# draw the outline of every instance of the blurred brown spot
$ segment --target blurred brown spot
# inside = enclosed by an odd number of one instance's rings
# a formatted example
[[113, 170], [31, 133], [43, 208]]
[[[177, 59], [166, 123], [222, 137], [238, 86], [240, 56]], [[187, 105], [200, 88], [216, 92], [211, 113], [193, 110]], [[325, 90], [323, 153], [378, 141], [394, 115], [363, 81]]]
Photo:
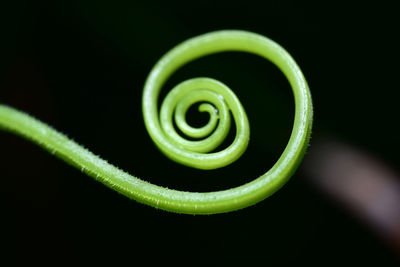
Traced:
[[337, 202], [345, 207], [367, 224], [382, 238], [395, 248], [395, 249], [400, 256], [400, 175], [381, 160], [359, 149], [350, 146], [339, 141], [331, 140], [314, 142], [309, 154], [305, 159], [303, 169], [310, 180], [316, 187], [324, 192]]

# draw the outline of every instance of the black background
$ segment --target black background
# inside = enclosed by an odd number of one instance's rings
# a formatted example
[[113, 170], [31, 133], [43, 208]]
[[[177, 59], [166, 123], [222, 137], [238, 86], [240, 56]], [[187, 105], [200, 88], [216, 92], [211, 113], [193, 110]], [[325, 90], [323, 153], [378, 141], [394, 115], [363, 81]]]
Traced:
[[[153, 64], [168, 50], [182, 41], [199, 34], [219, 29], [240, 29], [253, 31], [269, 37], [287, 49], [301, 68], [310, 86], [315, 107], [313, 140], [325, 136], [333, 136], [371, 151], [393, 166], [399, 166], [398, 149], [398, 67], [395, 62], [398, 56], [398, 46], [395, 42], [399, 27], [394, 8], [381, 1], [377, 4], [329, 1], [195, 1], [21, 1], [1, 3], [0, 101], [29, 113], [46, 122], [112, 163], [134, 175], [157, 184], [184, 190], [207, 191], [227, 188], [245, 183], [267, 171], [279, 156], [289, 138], [294, 110], [290, 87], [282, 74], [272, 64], [254, 56], [237, 53], [225, 53], [204, 58], [191, 63], [180, 70], [167, 82], [164, 93], [178, 82], [191, 77], [206, 76], [221, 80], [235, 91], [247, 111], [251, 126], [251, 142], [245, 155], [231, 166], [213, 171], [200, 171], [181, 166], [165, 158], [152, 143], [144, 127], [141, 110], [142, 86]], [[1, 241], [5, 247], [3, 260], [10, 260], [17, 265], [24, 263], [67, 265], [80, 263], [103, 264], [129, 263], [136, 264], [180, 262], [187, 263], [259, 263], [267, 265], [317, 264], [354, 262], [396, 264], [398, 256], [366, 226], [339, 205], [331, 201], [309, 184], [300, 169], [278, 193], [254, 206], [237, 212], [212, 216], [193, 216], [172, 214], [141, 205], [122, 196], [67, 165], [31, 143], [8, 133], [0, 132], [1, 196]], [[193, 111], [193, 121], [206, 119]]]

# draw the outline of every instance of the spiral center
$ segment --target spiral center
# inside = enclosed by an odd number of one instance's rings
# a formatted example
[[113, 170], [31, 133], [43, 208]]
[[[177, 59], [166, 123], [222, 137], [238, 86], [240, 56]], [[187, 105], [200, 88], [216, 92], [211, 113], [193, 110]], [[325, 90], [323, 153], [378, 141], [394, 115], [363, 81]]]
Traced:
[[[185, 117], [185, 119], [190, 126], [194, 128], [199, 128], [203, 127], [208, 123], [211, 118], [211, 115], [206, 111], [202, 110], [202, 108], [201, 108], [203, 104], [208, 104], [210, 103], [202, 102], [198, 102], [191, 106], [187, 111]], [[216, 113], [218, 112], [213, 105], [212, 105]]]

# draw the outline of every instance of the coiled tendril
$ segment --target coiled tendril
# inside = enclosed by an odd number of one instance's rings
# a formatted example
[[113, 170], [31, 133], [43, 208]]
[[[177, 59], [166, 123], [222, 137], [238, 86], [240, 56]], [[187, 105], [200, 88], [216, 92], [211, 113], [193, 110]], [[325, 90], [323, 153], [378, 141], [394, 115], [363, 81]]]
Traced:
[[[148, 104], [154, 98], [151, 93], [154, 88], [154, 83], [150, 82], [146, 83], [143, 99], [143, 111], [146, 125], [151, 136], [155, 142], [164, 153], [172, 159], [188, 166], [204, 169], [212, 169], [225, 166], [240, 157], [246, 148], [249, 140], [249, 124], [245, 111], [236, 96], [226, 85], [213, 79], [207, 78], [194, 78], [181, 83], [172, 89], [163, 102], [161, 108], [159, 121], [150, 115], [157, 114], [157, 111], [152, 110], [154, 102]], [[204, 126], [200, 128], [193, 128], [186, 123], [185, 116], [186, 112], [190, 106], [197, 102], [207, 102], [199, 105], [199, 111], [208, 112], [210, 116], [209, 122]], [[236, 137], [231, 146], [223, 151], [205, 154], [217, 147], [225, 138], [229, 132], [231, 123], [229, 110], [231, 110], [236, 123], [237, 132]], [[173, 120], [174, 114], [177, 127], [186, 135], [195, 138], [207, 137], [205, 139], [198, 141], [187, 140], [181, 137], [174, 129]], [[176, 55], [172, 55], [171, 59], [167, 59], [169, 63], [174, 61]], [[159, 73], [156, 66], [152, 73]], [[152, 74], [149, 75], [151, 80]], [[213, 130], [215, 131], [210, 135]]]
[[[220, 191], [202, 193], [177, 191], [152, 184], [130, 175], [110, 164], [47, 125], [22, 112], [0, 104], [0, 128], [13, 132], [33, 141], [57, 156], [125, 196], [157, 208], [180, 213], [201, 214], [208, 214], [232, 211], [254, 204], [271, 195], [289, 179], [299, 164], [309, 143], [312, 121], [312, 109], [311, 96], [306, 82], [300, 69], [288, 53], [276, 43], [263, 36], [251, 32], [230, 30], [213, 32], [190, 39], [177, 46], [160, 59], [149, 75], [144, 87], [142, 107], [145, 124], [150, 136], [162, 152], [172, 159], [186, 165], [203, 169], [211, 169], [224, 166], [236, 160], [246, 149], [249, 138], [249, 127], [247, 117], [239, 101], [230, 89], [220, 82], [209, 78], [196, 78], [183, 82], [175, 87], [166, 97], [161, 107], [159, 115], [157, 106], [159, 93], [163, 85], [171, 74], [186, 63], [203, 56], [224, 51], [237, 51], [253, 53], [269, 60], [280, 68], [287, 78], [292, 88], [296, 105], [293, 129], [290, 139], [280, 158], [270, 170], [255, 180], [238, 187]], [[193, 128], [186, 123], [185, 114], [189, 107], [197, 102], [207, 102], [200, 105], [198, 110], [210, 113], [210, 119], [206, 125], [200, 128]], [[208, 153], [217, 147], [227, 135], [230, 125], [230, 109], [236, 124], [236, 136], [232, 144], [223, 151]], [[180, 131], [190, 137], [196, 138], [205, 137], [205, 139], [192, 141], [184, 139], [176, 133], [172, 120], [173, 115]]]

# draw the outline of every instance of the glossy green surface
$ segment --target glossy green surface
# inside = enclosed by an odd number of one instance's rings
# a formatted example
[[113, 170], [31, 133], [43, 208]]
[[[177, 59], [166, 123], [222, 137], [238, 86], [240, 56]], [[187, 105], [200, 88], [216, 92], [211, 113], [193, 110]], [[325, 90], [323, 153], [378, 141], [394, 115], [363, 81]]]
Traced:
[[[188, 40], [177, 46], [160, 59], [149, 75], [144, 88], [142, 107], [145, 124], [150, 136], [161, 151], [170, 158], [185, 165], [203, 169], [212, 169], [222, 167], [236, 160], [246, 149], [250, 134], [248, 120], [240, 102], [230, 89], [220, 82], [207, 78], [197, 78], [186, 81], [175, 87], [167, 96], [159, 112], [157, 107], [158, 95], [162, 86], [173, 72], [186, 63], [202, 56], [225, 51], [237, 51], [253, 53], [271, 61], [285, 74], [292, 88], [296, 105], [293, 129], [289, 142], [278, 161], [268, 172], [254, 180], [241, 186], [221, 191], [202, 193], [177, 191], [152, 184], [130, 175], [113, 166], [47, 125], [20, 111], [4, 105], [0, 105], [0, 128], [14, 133], [31, 140], [106, 185], [122, 194], [139, 202], [158, 208], [179, 213], [200, 214], [209, 214], [233, 211], [256, 203], [271, 195], [283, 185], [292, 175], [301, 161], [308, 145], [312, 126], [312, 104], [309, 89], [301, 71], [289, 54], [276, 43], [260, 35], [243, 31], [218, 31], [202, 35]], [[197, 102], [208, 102], [200, 105], [199, 110], [210, 114], [210, 121], [202, 128], [193, 128], [185, 123], [185, 113], [190, 106]], [[224, 150], [209, 153], [221, 143], [228, 133], [231, 122], [229, 111], [232, 112], [237, 134], [232, 144]], [[174, 116], [178, 128], [187, 135], [194, 138], [207, 137], [200, 141], [188, 141], [177, 135], [172, 122]]]

